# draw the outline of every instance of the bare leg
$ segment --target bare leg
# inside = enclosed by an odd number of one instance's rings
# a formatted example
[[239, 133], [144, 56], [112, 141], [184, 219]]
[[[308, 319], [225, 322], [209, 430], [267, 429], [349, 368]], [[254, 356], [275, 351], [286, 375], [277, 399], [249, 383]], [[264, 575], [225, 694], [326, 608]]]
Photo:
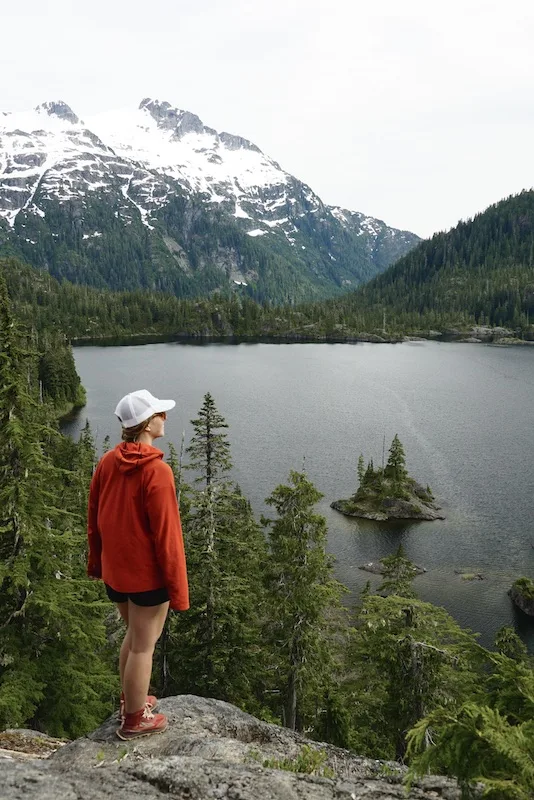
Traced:
[[127, 627], [126, 633], [121, 646], [119, 661], [119, 667], [121, 686], [122, 688], [124, 684], [124, 672], [130, 649], [130, 634], [128, 626], [129, 625], [128, 606], [128, 602], [116, 603], [117, 607]]
[[123, 689], [125, 697], [125, 709], [127, 713], [133, 713], [143, 708], [145, 703], [149, 687], [152, 670], [152, 662], [155, 645], [162, 632], [169, 606], [168, 602], [155, 606], [147, 607], [137, 606], [129, 600], [128, 605], [129, 628], [129, 654], [125, 664], [123, 682]]

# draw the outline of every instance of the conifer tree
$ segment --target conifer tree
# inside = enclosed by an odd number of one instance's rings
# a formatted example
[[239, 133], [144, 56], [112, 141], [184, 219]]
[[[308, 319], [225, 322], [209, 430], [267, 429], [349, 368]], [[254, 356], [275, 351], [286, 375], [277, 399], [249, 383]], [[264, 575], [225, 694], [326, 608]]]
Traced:
[[395, 434], [389, 450], [389, 456], [385, 471], [386, 477], [391, 479], [395, 484], [401, 484], [407, 476], [406, 463], [404, 448], [399, 439], [397, 434]]
[[169, 667], [173, 690], [224, 699], [255, 710], [257, 689], [261, 674], [261, 656], [260, 615], [264, 612], [261, 569], [265, 561], [265, 542], [260, 528], [254, 520], [250, 504], [230, 481], [231, 457], [226, 431], [228, 425], [217, 409], [211, 395], [207, 393], [197, 419], [193, 420], [194, 435], [187, 450], [191, 458], [188, 467], [196, 472], [194, 488], [183, 487], [182, 496], [188, 509], [183, 518], [190, 585], [191, 609], [175, 618], [170, 632]]
[[414, 598], [416, 595], [412, 587], [412, 582], [416, 574], [416, 569], [414, 564], [410, 560], [405, 557], [403, 545], [400, 544], [395, 554], [381, 559], [380, 562], [383, 568], [383, 580], [378, 589], [379, 593], [393, 594], [399, 596], [407, 598]]
[[[345, 589], [333, 578], [332, 559], [325, 551], [327, 530], [325, 518], [314, 512], [313, 507], [322, 496], [304, 474], [291, 471], [288, 485], [279, 485], [265, 501], [277, 511], [277, 520], [262, 519], [269, 530], [269, 551], [267, 575], [267, 598], [270, 616], [267, 628], [275, 659], [278, 685], [281, 690], [283, 724], [292, 729], [302, 729], [305, 724], [316, 724], [316, 699], [325, 696], [331, 688], [336, 668], [336, 635], [339, 631], [338, 625], [341, 595]], [[310, 704], [311, 696], [315, 702]]]
[[529, 800], [534, 794], [534, 671], [523, 661], [510, 658], [503, 654], [484, 651], [487, 659], [485, 667], [479, 674], [476, 686], [464, 703], [460, 707], [444, 702], [421, 719], [408, 734], [408, 755], [411, 761], [411, 776], [440, 771], [455, 777], [459, 780], [464, 796], [474, 796], [476, 783], [483, 783], [484, 789], [483, 796], [495, 800]]
[[406, 732], [423, 717], [444, 703], [451, 708], [457, 707], [475, 691], [479, 680], [480, 650], [472, 633], [464, 630], [442, 609], [412, 597], [366, 595], [357, 613], [349, 654], [348, 676], [343, 688], [347, 705], [350, 709], [353, 734], [352, 746], [366, 756], [402, 759], [406, 751]]
[[360, 454], [358, 461], [358, 466], [357, 471], [358, 475], [359, 487], [360, 489], [363, 485], [365, 476], [365, 464], [363, 454]]
[[86, 579], [84, 566], [85, 530], [76, 506], [62, 504], [62, 494], [71, 474], [54, 464], [52, 456], [59, 433], [50, 426], [51, 411], [39, 401], [38, 385], [33, 386], [28, 377], [35, 373], [36, 356], [26, 348], [12, 318], [5, 284], [0, 277], [0, 427], [3, 433], [3, 445], [0, 455], [0, 605], [3, 614], [0, 623], [0, 727], [33, 725], [60, 735], [77, 735], [99, 723], [106, 711], [106, 696], [110, 690], [109, 672], [99, 653], [105, 636], [104, 626], [89, 618], [87, 603], [94, 598], [94, 590]]

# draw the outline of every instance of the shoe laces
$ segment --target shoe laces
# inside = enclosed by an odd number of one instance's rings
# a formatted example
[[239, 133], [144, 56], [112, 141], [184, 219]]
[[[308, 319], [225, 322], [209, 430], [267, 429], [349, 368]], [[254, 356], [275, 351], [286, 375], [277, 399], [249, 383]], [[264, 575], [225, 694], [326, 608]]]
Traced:
[[143, 719], [147, 719], [150, 720], [154, 718], [154, 714], [151, 712], [150, 707], [148, 703], [145, 703], [145, 705], [143, 713]]

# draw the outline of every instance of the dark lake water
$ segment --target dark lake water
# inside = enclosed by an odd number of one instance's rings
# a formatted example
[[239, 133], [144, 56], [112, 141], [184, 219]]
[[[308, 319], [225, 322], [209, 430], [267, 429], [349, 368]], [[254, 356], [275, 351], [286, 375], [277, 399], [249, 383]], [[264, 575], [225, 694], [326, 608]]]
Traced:
[[[534, 577], [534, 427], [533, 423], [534, 349], [450, 343], [421, 342], [396, 345], [348, 344], [220, 344], [194, 345], [177, 342], [117, 347], [76, 347], [76, 365], [87, 392], [87, 406], [63, 428], [75, 437], [88, 417], [100, 445], [106, 433], [117, 442], [120, 428], [113, 411], [122, 394], [141, 388], [178, 401], [166, 424], [166, 438], [179, 447], [183, 430], [189, 442], [191, 424], [208, 390], [228, 422], [234, 465], [233, 475], [259, 515], [266, 510], [264, 498], [295, 469], [304, 469], [324, 495], [318, 509], [328, 519], [330, 551], [336, 556], [336, 576], [356, 594], [371, 576], [357, 566], [393, 553], [401, 541], [409, 558], [429, 570], [415, 580], [414, 587], [421, 598], [445, 607], [461, 624], [481, 633], [481, 644], [490, 645], [500, 625], [513, 625], [534, 652], [534, 620], [515, 610], [506, 593], [514, 579], [522, 575]], [[351, 495], [355, 489], [358, 454], [381, 464], [384, 434], [387, 448], [396, 432], [405, 446], [409, 474], [432, 488], [447, 520], [388, 525], [346, 518], [329, 508], [330, 501]], [[481, 572], [485, 580], [465, 581], [454, 570]]]

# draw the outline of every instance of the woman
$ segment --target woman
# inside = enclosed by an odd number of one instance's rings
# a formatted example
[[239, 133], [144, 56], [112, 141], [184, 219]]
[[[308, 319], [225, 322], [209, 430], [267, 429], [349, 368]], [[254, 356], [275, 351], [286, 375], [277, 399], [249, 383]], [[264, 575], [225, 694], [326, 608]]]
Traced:
[[162, 632], [168, 609], [185, 610], [189, 607], [187, 576], [182, 533], [172, 470], [163, 460], [163, 452], [153, 446], [153, 441], [164, 435], [165, 413], [175, 407], [175, 401], [158, 399], [145, 389], [126, 394], [119, 402], [115, 412], [122, 425], [122, 443], [102, 456], [91, 482], [88, 513], [89, 576], [103, 579], [109, 599], [116, 603], [127, 629], [120, 651], [119, 666], [122, 686], [119, 737], [126, 740], [143, 735], [163, 732], [169, 723], [163, 714], [153, 713], [158, 699], [148, 695], [154, 647]]

